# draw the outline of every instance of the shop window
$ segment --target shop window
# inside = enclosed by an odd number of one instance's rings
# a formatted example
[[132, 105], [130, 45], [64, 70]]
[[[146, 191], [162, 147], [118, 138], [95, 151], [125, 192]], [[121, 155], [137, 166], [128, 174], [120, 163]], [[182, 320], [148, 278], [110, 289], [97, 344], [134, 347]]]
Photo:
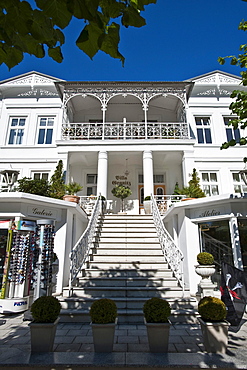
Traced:
[[23, 142], [24, 131], [26, 120], [26, 118], [24, 117], [12, 117], [10, 120], [10, 127], [8, 139], [8, 144], [11, 145], [21, 145]]
[[247, 187], [243, 181], [239, 173], [232, 173], [233, 180], [234, 192], [239, 194], [246, 193], [247, 193]]
[[245, 273], [247, 270], [247, 220], [245, 219], [239, 219], [238, 222], [238, 228], [240, 240], [241, 250], [243, 265]]
[[47, 181], [48, 181], [49, 177], [49, 173], [45, 172], [35, 172], [32, 174], [32, 178], [36, 180], [36, 179], [39, 180], [43, 179]]
[[224, 117], [224, 122], [226, 131], [226, 135], [227, 141], [235, 140], [238, 144], [240, 140], [240, 130], [238, 129], [235, 130], [232, 126], [229, 126], [229, 122], [235, 117]]
[[217, 173], [213, 172], [204, 172], [200, 175], [202, 175], [202, 189], [204, 192], [206, 196], [211, 196], [220, 194], [219, 193], [219, 189], [218, 184]]
[[38, 138], [38, 144], [51, 144], [52, 142], [53, 131], [54, 121], [54, 117], [39, 117], [39, 121]]
[[211, 132], [210, 121], [210, 117], [195, 117], [196, 127], [197, 131], [197, 135], [198, 143], [203, 144], [211, 144], [212, 142]]
[[[97, 174], [87, 174], [87, 196], [94, 195], [98, 194], [97, 193]], [[102, 195], [106, 196], [103, 194], [102, 194]]]

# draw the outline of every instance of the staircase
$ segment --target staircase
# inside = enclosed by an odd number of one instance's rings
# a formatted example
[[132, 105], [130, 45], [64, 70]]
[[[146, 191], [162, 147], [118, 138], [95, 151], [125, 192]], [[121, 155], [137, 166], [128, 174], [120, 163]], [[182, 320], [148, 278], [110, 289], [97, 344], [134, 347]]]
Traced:
[[173, 313], [173, 320], [186, 322], [196, 302], [188, 296], [188, 292], [182, 290], [165, 261], [157, 236], [152, 216], [146, 215], [107, 215], [99, 221], [98, 230], [88, 264], [79, 277], [77, 283], [73, 288], [73, 294], [69, 298], [69, 289], [65, 288], [61, 300], [62, 308], [60, 320], [65, 322], [70, 321], [90, 321], [88, 312], [93, 300], [105, 297], [113, 299], [116, 303], [118, 308], [118, 323], [143, 323], [143, 315], [142, 308], [145, 301], [150, 298], [155, 296], [167, 299], [171, 305]]

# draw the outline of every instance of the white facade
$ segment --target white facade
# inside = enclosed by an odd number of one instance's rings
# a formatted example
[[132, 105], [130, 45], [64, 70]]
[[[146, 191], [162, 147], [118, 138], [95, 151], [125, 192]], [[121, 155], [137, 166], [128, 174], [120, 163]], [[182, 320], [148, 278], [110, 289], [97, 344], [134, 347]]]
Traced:
[[[240, 78], [221, 71], [216, 71], [181, 82], [66, 82], [36, 72], [32, 72], [0, 82], [0, 120], [1, 124], [0, 147], [0, 171], [8, 169], [19, 171], [19, 179], [25, 177], [50, 179], [59, 160], [62, 159], [66, 175], [66, 182], [76, 181], [84, 187], [77, 195], [86, 196], [101, 194], [107, 198], [107, 213], [118, 213], [120, 204], [110, 191], [116, 184], [123, 183], [131, 188], [132, 194], [126, 203], [126, 212], [132, 214], [143, 213], [143, 198], [152, 193], [160, 195], [172, 195], [177, 181], [180, 187], [188, 184], [193, 168], [197, 170], [203, 190], [211, 200], [227, 194], [239, 194], [247, 191], [238, 173], [243, 167], [245, 148], [238, 145], [227, 150], [220, 150], [221, 144], [229, 139], [238, 137], [238, 133], [226, 125], [230, 116], [229, 106], [231, 102], [230, 93], [239, 88]], [[167, 226], [173, 237], [183, 247], [186, 257], [187, 283], [192, 285], [193, 274], [189, 277], [189, 266], [193, 259], [187, 245], [186, 232], [180, 231], [186, 228], [186, 205], [176, 206], [180, 211], [167, 219]], [[188, 227], [197, 239], [193, 253], [200, 250], [197, 224], [190, 221]], [[7, 187], [2, 177], [1, 182], [2, 191]], [[0, 213], [1, 220], [7, 216]]]

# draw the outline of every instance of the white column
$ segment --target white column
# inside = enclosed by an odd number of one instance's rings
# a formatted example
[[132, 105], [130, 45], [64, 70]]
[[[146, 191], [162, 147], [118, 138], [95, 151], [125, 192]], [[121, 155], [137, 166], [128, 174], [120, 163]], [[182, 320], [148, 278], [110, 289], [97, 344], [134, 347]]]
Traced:
[[98, 170], [97, 189], [97, 195], [101, 194], [103, 196], [107, 198], [107, 184], [108, 164], [108, 153], [105, 151], [100, 151], [98, 154]]
[[150, 150], [145, 150], [143, 153], [143, 163], [144, 191], [144, 199], [146, 196], [150, 196], [154, 192], [153, 175], [153, 162], [152, 151]]

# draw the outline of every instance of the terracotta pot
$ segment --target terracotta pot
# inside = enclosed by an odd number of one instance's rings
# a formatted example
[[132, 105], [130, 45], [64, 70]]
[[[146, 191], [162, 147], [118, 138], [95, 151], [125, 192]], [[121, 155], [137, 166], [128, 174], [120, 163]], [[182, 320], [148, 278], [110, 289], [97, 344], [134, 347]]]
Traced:
[[79, 196], [71, 195], [64, 195], [63, 198], [63, 200], [77, 203], [78, 205], [80, 198]]

